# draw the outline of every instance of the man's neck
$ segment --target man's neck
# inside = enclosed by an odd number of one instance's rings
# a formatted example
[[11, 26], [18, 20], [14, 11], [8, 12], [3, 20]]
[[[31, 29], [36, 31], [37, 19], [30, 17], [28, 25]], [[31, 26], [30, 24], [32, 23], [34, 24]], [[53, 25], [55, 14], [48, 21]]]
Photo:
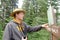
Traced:
[[21, 22], [23, 21], [17, 18], [12, 19], [17, 23], [19, 24], [23, 23]]

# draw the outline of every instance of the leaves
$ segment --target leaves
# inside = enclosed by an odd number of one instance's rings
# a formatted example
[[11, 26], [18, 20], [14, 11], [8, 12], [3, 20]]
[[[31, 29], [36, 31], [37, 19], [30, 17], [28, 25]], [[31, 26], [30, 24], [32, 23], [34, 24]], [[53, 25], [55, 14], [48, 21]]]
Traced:
[[[47, 0], [25, 0], [23, 6], [22, 7], [25, 11], [26, 9], [26, 12], [24, 20], [27, 24], [32, 26], [39, 25], [49, 22], [47, 20]], [[28, 40], [49, 40], [49, 34], [46, 30], [42, 30], [37, 32], [31, 33], [29, 33], [28, 36]], [[45, 33], [45, 34], [44, 35], [44, 33]], [[48, 34], [48, 35], [47, 36], [47, 34]], [[48, 37], [48, 38], [47, 39], [47, 37]]]

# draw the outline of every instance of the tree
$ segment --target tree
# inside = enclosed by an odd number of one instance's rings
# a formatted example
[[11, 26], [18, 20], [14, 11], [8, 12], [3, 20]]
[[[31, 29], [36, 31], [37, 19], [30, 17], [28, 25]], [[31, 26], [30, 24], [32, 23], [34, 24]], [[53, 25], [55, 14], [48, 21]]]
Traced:
[[1, 8], [2, 12], [1, 10], [2, 13], [0, 13], [1, 14], [0, 17], [4, 19], [1, 19], [3, 23], [4, 26], [5, 22], [6, 24], [9, 19], [10, 14], [13, 9], [18, 7], [16, 3], [17, 3], [17, 0], [1, 0]]

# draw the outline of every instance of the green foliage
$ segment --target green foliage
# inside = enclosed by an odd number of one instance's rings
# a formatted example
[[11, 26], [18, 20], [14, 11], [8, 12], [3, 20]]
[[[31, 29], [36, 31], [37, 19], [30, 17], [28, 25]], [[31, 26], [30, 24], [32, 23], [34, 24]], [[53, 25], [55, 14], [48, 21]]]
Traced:
[[[43, 24], [48, 22], [47, 17], [47, 0], [25, 0], [23, 6], [22, 7], [25, 11], [26, 9], [26, 12], [24, 20], [27, 24], [32, 26], [39, 25]], [[37, 32], [32, 33], [28, 33], [28, 40], [49, 40], [50, 39], [49, 32], [46, 31], [46, 30], [42, 30]]]
[[41, 30], [37, 32], [32, 33], [28, 33], [29, 37], [28, 35], [28, 40], [49, 40], [50, 38], [49, 32], [48, 32], [44, 29]]
[[[17, 8], [17, 3], [16, 5], [17, 1], [18, 0], [1, 0], [1, 4], [0, 7], [1, 5], [0, 9], [1, 7], [0, 11], [1, 9], [0, 13], [1, 11], [0, 16], [0, 20], [1, 18], [0, 22], [2, 26], [3, 24], [3, 29], [5, 27], [6, 23], [8, 23], [10, 20], [11, 19], [10, 16], [11, 13], [14, 8]], [[2, 24], [2, 22], [3, 22], [3, 23]]]
[[48, 19], [47, 21], [47, 18], [36, 17], [32, 19], [34, 20], [32, 23], [33, 26], [37, 25], [41, 25], [42, 24], [47, 23]]
[[0, 23], [0, 40], [2, 40], [2, 36], [3, 32], [2, 29], [2, 25]]
[[[25, 0], [23, 6], [22, 7], [25, 11], [26, 9], [26, 13], [24, 21], [28, 23], [28, 24], [34, 26], [32, 25], [36, 23], [33, 22], [35, 22], [39, 24], [43, 23], [43, 22], [46, 23], [48, 21], [45, 21], [44, 20], [45, 19], [47, 20], [47, 0]], [[36, 20], [39, 20], [38, 23]], [[43, 21], [39, 21], [42, 19]]]

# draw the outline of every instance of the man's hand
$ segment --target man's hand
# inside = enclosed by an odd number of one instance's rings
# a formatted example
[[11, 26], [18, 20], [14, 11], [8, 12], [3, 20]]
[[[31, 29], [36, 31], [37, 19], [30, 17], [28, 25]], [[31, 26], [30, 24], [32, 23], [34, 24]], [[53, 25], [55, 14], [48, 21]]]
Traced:
[[45, 28], [49, 26], [47, 22], [46, 24], [43, 24], [42, 27], [46, 27]]
[[51, 29], [48, 24], [48, 23], [44, 24], [41, 26], [43, 27], [49, 31], [51, 31]]

